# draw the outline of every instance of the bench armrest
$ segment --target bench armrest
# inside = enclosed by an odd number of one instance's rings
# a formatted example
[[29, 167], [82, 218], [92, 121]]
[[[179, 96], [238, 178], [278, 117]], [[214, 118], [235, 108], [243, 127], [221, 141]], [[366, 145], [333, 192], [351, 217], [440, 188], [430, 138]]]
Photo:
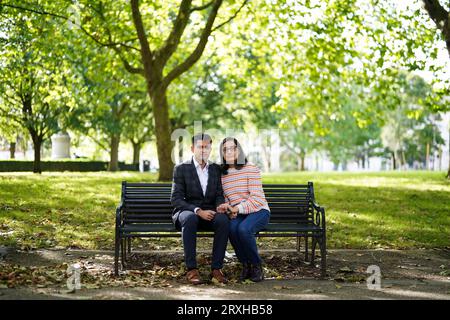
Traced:
[[324, 231], [326, 226], [325, 219], [325, 208], [320, 206], [316, 203], [313, 201], [312, 200], [312, 205], [315, 212], [314, 221], [316, 225], [321, 226]]
[[120, 204], [116, 209], [116, 226], [117, 228], [121, 225], [122, 221], [122, 204]]

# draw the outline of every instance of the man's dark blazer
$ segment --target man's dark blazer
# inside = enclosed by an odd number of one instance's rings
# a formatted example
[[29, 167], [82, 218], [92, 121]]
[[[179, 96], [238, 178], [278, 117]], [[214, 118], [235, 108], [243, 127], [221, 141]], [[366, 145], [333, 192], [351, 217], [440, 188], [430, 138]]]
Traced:
[[213, 163], [209, 163], [208, 172], [208, 179], [207, 188], [204, 197], [200, 181], [192, 158], [191, 159], [174, 167], [171, 197], [171, 203], [174, 208], [173, 213], [173, 220], [176, 221], [179, 213], [186, 210], [193, 211], [198, 207], [204, 210], [211, 210], [216, 211], [217, 206], [225, 202], [223, 192], [221, 178], [221, 171], [219, 165]]

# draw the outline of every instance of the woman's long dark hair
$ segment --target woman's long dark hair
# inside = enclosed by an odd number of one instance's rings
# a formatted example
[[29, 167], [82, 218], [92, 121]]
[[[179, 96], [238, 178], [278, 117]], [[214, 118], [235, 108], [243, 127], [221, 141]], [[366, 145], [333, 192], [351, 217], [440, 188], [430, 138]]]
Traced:
[[229, 174], [228, 173], [229, 166], [226, 162], [223, 153], [223, 148], [224, 144], [228, 141], [233, 141], [239, 152], [238, 158], [236, 159], [235, 160], [234, 164], [236, 169], [238, 170], [242, 169], [243, 166], [248, 163], [248, 161], [239, 142], [238, 142], [236, 138], [231, 137], [227, 137], [221, 142], [220, 147], [220, 151], [219, 149], [221, 160], [221, 170], [223, 175]]

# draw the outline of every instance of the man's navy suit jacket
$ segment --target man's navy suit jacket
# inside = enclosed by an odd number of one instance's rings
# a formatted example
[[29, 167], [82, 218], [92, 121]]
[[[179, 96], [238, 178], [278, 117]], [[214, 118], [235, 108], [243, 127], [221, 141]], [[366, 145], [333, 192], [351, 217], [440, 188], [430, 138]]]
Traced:
[[203, 193], [199, 178], [194, 164], [193, 159], [191, 159], [174, 167], [171, 197], [171, 203], [174, 208], [173, 213], [173, 220], [176, 221], [179, 213], [186, 210], [194, 212], [195, 208], [199, 207], [200, 209], [216, 211], [217, 206], [225, 202], [223, 192], [221, 178], [221, 171], [219, 165], [213, 163], [209, 163], [208, 172], [208, 181], [205, 196]]

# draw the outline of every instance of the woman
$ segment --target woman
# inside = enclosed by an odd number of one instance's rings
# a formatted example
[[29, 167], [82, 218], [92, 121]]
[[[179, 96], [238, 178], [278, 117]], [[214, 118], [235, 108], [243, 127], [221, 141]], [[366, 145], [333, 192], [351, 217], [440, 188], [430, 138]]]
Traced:
[[237, 140], [229, 137], [222, 141], [220, 148], [222, 175], [222, 184], [226, 203], [220, 206], [228, 210], [230, 217], [230, 241], [235, 251], [237, 257], [242, 264], [242, 271], [239, 280], [242, 281], [249, 279], [255, 282], [262, 281], [264, 278], [262, 266], [262, 261], [259, 255], [255, 237], [255, 233], [267, 226], [270, 216], [270, 210], [266, 200], [262, 186], [261, 177], [259, 168], [252, 164], [248, 163], [242, 148]]

